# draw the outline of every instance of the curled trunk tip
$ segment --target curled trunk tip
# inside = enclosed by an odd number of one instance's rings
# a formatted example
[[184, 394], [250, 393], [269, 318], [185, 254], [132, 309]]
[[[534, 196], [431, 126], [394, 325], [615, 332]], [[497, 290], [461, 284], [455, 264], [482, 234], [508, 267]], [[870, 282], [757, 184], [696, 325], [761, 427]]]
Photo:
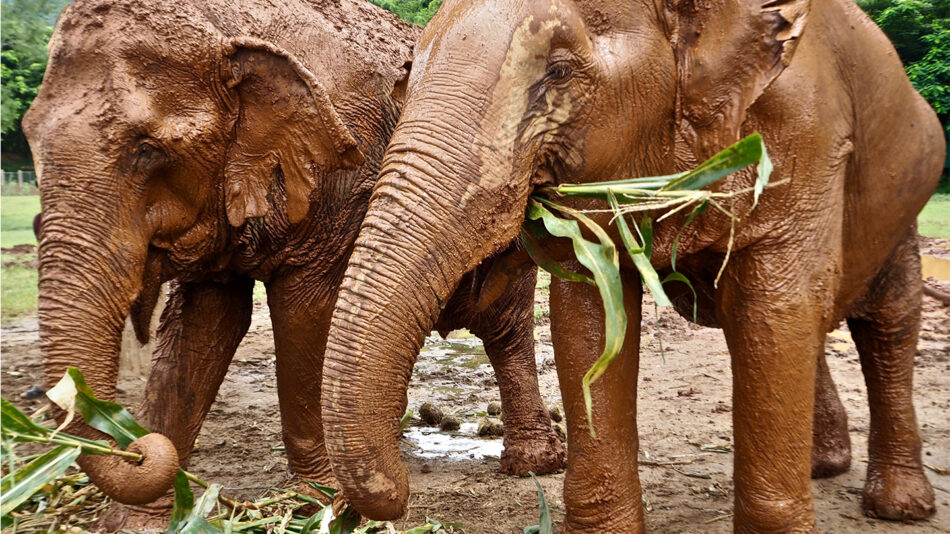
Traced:
[[80, 463], [96, 484], [107, 496], [123, 504], [140, 505], [152, 502], [166, 494], [173, 486], [179, 466], [179, 460], [176, 448], [166, 436], [156, 433], [150, 433], [132, 442], [125, 450], [143, 455], [141, 463], [120, 456], [89, 456], [81, 457]]

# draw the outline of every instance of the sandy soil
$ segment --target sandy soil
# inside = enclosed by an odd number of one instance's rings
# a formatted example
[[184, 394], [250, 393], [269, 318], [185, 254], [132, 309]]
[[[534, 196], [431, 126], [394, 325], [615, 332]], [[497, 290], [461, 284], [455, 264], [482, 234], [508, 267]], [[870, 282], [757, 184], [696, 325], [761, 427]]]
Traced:
[[[662, 312], [659, 319], [665, 350], [665, 360], [659, 356], [652, 306], [645, 306], [641, 361], [639, 423], [642, 459], [655, 462], [678, 461], [678, 465], [642, 465], [640, 471], [645, 492], [647, 530], [658, 533], [732, 532], [732, 496], [731, 403], [728, 355], [721, 331], [688, 324], [673, 313]], [[829, 364], [850, 417], [854, 461], [849, 473], [813, 483], [819, 528], [824, 533], [950, 532], [950, 390], [950, 309], [927, 297], [915, 377], [916, 401], [929, 477], [936, 489], [938, 513], [930, 520], [910, 525], [867, 519], [858, 508], [865, 470], [868, 417], [865, 388], [854, 346], [845, 328], [830, 334], [827, 349]], [[253, 497], [285, 480], [286, 461], [282, 452], [274, 373], [274, 352], [266, 307], [257, 306], [250, 330], [238, 353], [196, 445], [191, 469], [202, 478], [223, 484], [230, 495]], [[537, 491], [531, 479], [497, 475], [498, 458], [471, 459], [466, 453], [422, 458], [424, 451], [406, 444], [402, 453], [410, 468], [412, 490], [409, 518], [396, 527], [418, 525], [427, 516], [461, 525], [470, 533], [511, 533], [538, 522]], [[410, 409], [430, 400], [470, 422], [477, 422], [488, 402], [499, 399], [488, 361], [478, 344], [457, 335], [460, 339], [431, 338], [418, 363], [410, 392]], [[19, 393], [42, 380], [35, 317], [2, 328], [2, 394], [28, 410], [38, 408], [40, 401], [18, 400]], [[552, 405], [560, 402], [550, 342], [550, 331], [543, 318], [536, 332], [542, 395]], [[556, 520], [562, 517], [561, 474], [540, 477]], [[145, 382], [141, 377], [125, 376], [120, 380], [120, 403], [134, 407]], [[950, 256], [950, 246], [930, 240], [928, 252]], [[950, 282], [932, 282], [950, 293]]]

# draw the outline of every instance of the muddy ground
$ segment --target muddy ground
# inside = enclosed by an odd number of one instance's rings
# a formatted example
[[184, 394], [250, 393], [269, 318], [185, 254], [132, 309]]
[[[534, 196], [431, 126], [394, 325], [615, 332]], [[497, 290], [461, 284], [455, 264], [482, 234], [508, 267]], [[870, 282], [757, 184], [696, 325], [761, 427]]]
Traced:
[[[665, 360], [659, 355], [653, 306], [645, 305], [639, 396], [640, 459], [656, 462], [676, 461], [677, 465], [642, 465], [640, 471], [645, 493], [647, 530], [657, 533], [732, 532], [731, 401], [728, 355], [721, 331], [691, 325], [671, 312], [661, 312], [659, 319], [665, 350]], [[828, 335], [827, 358], [848, 413], [855, 460], [848, 474], [813, 482], [819, 527], [823, 533], [950, 532], [950, 387], [950, 309], [925, 296], [925, 312], [915, 375], [916, 406], [923, 439], [927, 474], [936, 489], [937, 513], [931, 520], [907, 525], [862, 517], [859, 505], [865, 469], [868, 417], [865, 389], [856, 351], [844, 327]], [[226, 494], [251, 498], [284, 481], [286, 465], [281, 443], [274, 370], [274, 351], [266, 306], [256, 305], [252, 325], [238, 353], [196, 445], [191, 469], [203, 479], [224, 484]], [[472, 436], [457, 435], [449, 439], [415, 427], [409, 435], [417, 445], [403, 445], [403, 456], [409, 465], [412, 491], [409, 517], [396, 527], [417, 525], [427, 517], [460, 524], [470, 533], [515, 533], [538, 521], [537, 493], [532, 480], [497, 475], [499, 441], [462, 441]], [[489, 364], [478, 341], [456, 332], [444, 341], [433, 333], [418, 362], [409, 394], [410, 408], [415, 409], [424, 401], [435, 401], [447, 411], [463, 415], [466, 422], [476, 423], [488, 403], [499, 398]], [[42, 401], [21, 401], [18, 395], [42, 379], [35, 317], [2, 327], [2, 394], [30, 411]], [[537, 359], [543, 398], [552, 405], [560, 402], [546, 316], [546, 289], [538, 291]], [[540, 477], [556, 520], [563, 517], [562, 474]], [[141, 377], [125, 376], [120, 381], [120, 403], [134, 407], [145, 382]], [[924, 247], [929, 253], [950, 258], [950, 240], [927, 240]], [[446, 441], [451, 452], [432, 446], [433, 441]], [[930, 282], [950, 293], [950, 282]]]

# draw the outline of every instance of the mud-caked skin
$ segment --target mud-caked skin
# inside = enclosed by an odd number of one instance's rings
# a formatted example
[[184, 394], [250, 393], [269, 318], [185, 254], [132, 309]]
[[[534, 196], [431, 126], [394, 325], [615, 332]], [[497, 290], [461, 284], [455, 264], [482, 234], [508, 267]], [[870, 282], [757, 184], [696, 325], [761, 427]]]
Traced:
[[[738, 196], [730, 207], [738, 217], [732, 234], [730, 217], [711, 207], [680, 234], [677, 265], [700, 293], [699, 320], [723, 328], [733, 362], [736, 532], [816, 532], [809, 478], [848, 469], [847, 420], [823, 360], [824, 335], [846, 318], [855, 338], [868, 387], [871, 416], [868, 475], [862, 506], [869, 515], [894, 519], [923, 518], [934, 512], [934, 494], [923, 472], [911, 391], [921, 292], [913, 221], [937, 185], [945, 155], [944, 138], [935, 114], [911, 86], [887, 37], [849, 0], [630, 0], [446, 0], [417, 43], [405, 106], [390, 145], [334, 311], [325, 363], [324, 412], [331, 463], [348, 499], [365, 515], [381, 520], [405, 513], [409, 483], [394, 439], [414, 357], [441, 306], [467, 271], [508, 246], [523, 222], [528, 196], [540, 186], [666, 175], [688, 169], [753, 131], [761, 132], [774, 164], [773, 183], [754, 208], [751, 191]], [[603, 311], [596, 289], [555, 279], [551, 288], [552, 337], [568, 425], [568, 469], [565, 481], [565, 532], [642, 532], [643, 518], [636, 462], [636, 383], [640, 312], [636, 273], [623, 253], [628, 332], [622, 354], [592, 387], [595, 439], [588, 433], [580, 383], [603, 347]], [[687, 217], [687, 210], [654, 224], [653, 264], [662, 273], [670, 271], [672, 246]], [[716, 191], [750, 191], [756, 174], [750, 168], [711, 186]], [[559, 242], [544, 242], [552, 257], [570, 259]], [[561, 199], [567, 205], [603, 209], [602, 202]], [[732, 251], [717, 287], [713, 283], [730, 247]], [[607, 228], [610, 216], [596, 217]]]
[[[290, 469], [299, 478], [335, 485], [325, 450], [319, 401], [323, 354], [334, 301], [404, 98], [412, 45], [419, 30], [365, 1], [349, 0], [331, 2], [242, 0], [180, 1], [82, 0], [71, 3], [60, 17], [50, 45], [50, 62], [40, 93], [23, 121], [40, 174], [43, 214], [40, 247], [40, 333], [48, 381], [56, 381], [68, 366], [78, 367], [99, 397], [114, 399], [120, 338], [125, 317], [130, 316], [142, 341], [163, 281], [173, 281], [159, 330], [158, 346], [139, 415], [145, 426], [169, 437], [184, 464], [234, 353], [250, 324], [254, 279], [265, 282], [275, 337], [279, 401]], [[483, 338], [498, 376], [509, 429], [501, 470], [511, 473], [548, 472], [563, 467], [564, 451], [551, 429], [538, 391], [533, 351], [532, 322], [534, 272], [528, 272], [491, 308], [477, 313], [469, 301], [477, 294], [464, 291], [446, 311], [443, 327], [468, 327]], [[101, 457], [82, 457], [80, 463], [93, 480], [118, 501], [145, 502], [139, 491], [146, 468], [132, 478]], [[167, 513], [170, 500], [132, 512], [126, 527], [136, 528]], [[475, 284], [492, 264], [488, 261], [469, 277]]]

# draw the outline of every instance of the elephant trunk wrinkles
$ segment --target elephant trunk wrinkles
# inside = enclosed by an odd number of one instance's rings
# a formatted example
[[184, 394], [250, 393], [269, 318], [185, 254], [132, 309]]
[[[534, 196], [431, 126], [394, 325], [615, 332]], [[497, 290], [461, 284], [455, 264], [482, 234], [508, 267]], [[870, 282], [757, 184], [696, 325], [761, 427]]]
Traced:
[[[376, 519], [395, 519], [405, 514], [408, 497], [408, 475], [398, 456], [398, 423], [407, 406], [406, 393], [415, 359], [441, 310], [469, 266], [472, 256], [461, 248], [466, 213], [437, 195], [427, 195], [414, 184], [418, 178], [431, 179], [419, 171], [420, 165], [407, 165], [402, 161], [386, 164], [351, 259], [333, 316], [324, 369], [323, 409], [327, 445], [334, 472], [349, 502], [364, 515]], [[449, 195], [452, 188], [443, 182]]]
[[[41, 349], [44, 356], [47, 385], [52, 386], [62, 377], [68, 367], [77, 367], [98, 398], [109, 400], [115, 399], [121, 337], [125, 319], [140, 288], [145, 258], [145, 247], [137, 251], [134, 239], [119, 239], [110, 235], [107, 224], [60, 216], [53, 210], [45, 210], [39, 255], [39, 316]], [[143, 504], [161, 497], [172, 485], [178, 465], [177, 453], [169, 440], [159, 434], [149, 434], [127, 447], [147, 457], [141, 464], [110, 456], [81, 455], [78, 462], [96, 485], [115, 500], [128, 504]], [[77, 418], [66, 431], [95, 439], [105, 439], [104, 434], [79, 422]]]

